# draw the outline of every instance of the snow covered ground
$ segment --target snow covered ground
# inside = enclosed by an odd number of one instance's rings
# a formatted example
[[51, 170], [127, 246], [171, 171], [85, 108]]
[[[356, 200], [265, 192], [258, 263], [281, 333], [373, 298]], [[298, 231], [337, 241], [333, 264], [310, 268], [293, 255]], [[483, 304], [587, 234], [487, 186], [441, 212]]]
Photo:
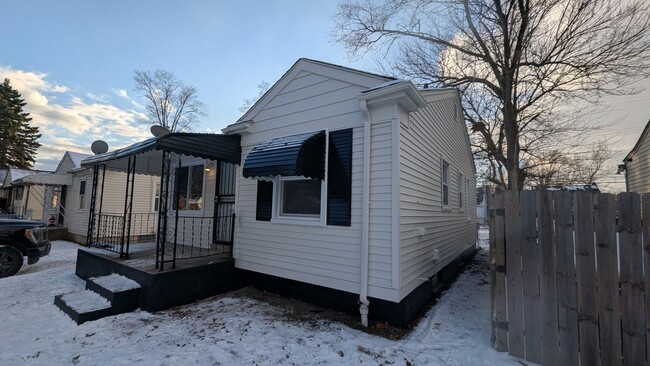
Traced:
[[[73, 274], [77, 245], [63, 241], [55, 241], [50, 255], [34, 265], [24, 267], [16, 276], [0, 280], [0, 365], [277, 365], [362, 365], [518, 365], [518, 361], [492, 349], [489, 340], [490, 316], [487, 251], [483, 246], [478, 257], [420, 322], [410, 335], [395, 341], [372, 335], [329, 320], [316, 318], [309, 321], [296, 321], [287, 316], [290, 310], [237, 294], [225, 294], [193, 304], [154, 314], [142, 311], [105, 318], [78, 326], [53, 304], [54, 296], [83, 289], [84, 282]], [[481, 236], [485, 241], [487, 232], [481, 231]]]

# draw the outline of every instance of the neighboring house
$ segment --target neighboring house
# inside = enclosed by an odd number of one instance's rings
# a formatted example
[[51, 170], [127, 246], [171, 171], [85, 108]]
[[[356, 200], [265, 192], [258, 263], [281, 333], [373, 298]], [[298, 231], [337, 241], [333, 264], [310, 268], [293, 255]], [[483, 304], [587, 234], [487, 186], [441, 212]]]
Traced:
[[487, 225], [487, 198], [486, 194], [487, 190], [485, 186], [481, 187], [477, 187], [476, 190], [476, 200], [477, 198], [476, 207], [477, 221], [479, 225]]
[[20, 184], [21, 179], [31, 175], [41, 174], [50, 172], [36, 170], [11, 168], [7, 170], [2, 186], [2, 190], [6, 191], [4, 195], [8, 198], [8, 209], [13, 214], [26, 218], [41, 221], [43, 213], [43, 207], [44, 187], [37, 187], [27, 186]]
[[475, 199], [475, 169], [458, 93], [455, 89], [419, 90], [410, 82], [307, 59], [299, 59], [238, 122], [225, 128], [224, 133], [241, 135], [243, 176], [239, 175], [235, 210], [238, 218], [235, 232], [234, 253], [237, 268], [353, 294], [350, 304], [360, 301], [363, 315], [369, 298], [374, 311], [404, 324], [418, 313], [408, 314], [426, 303], [437, 280], [436, 274], [463, 254], [474, 250], [477, 234]]
[[[81, 161], [93, 155], [66, 151], [54, 172], [37, 174], [26, 176], [13, 182], [30, 190], [37, 189], [43, 193], [38, 201], [41, 205], [40, 210], [43, 222], [68, 228], [68, 239], [85, 245], [88, 227], [90, 194], [90, 187], [92, 179], [92, 169], [81, 167]], [[155, 214], [153, 203], [155, 199], [154, 194], [157, 180], [149, 176], [139, 176], [134, 197], [134, 213], [139, 224], [145, 221], [147, 228], [143, 230], [152, 235], [154, 230]], [[105, 213], [121, 214], [124, 206], [124, 194], [126, 182], [126, 174], [121, 172], [105, 171], [104, 197], [103, 204]], [[101, 186], [98, 193], [102, 193]]]
[[646, 125], [639, 139], [633, 148], [623, 160], [626, 180], [626, 190], [629, 192], [646, 193], [650, 193], [650, 137], [648, 137], [650, 129], [650, 120]]
[[[140, 304], [142, 309], [158, 309], [189, 302], [220, 290], [207, 285], [219, 285], [222, 291], [246, 283], [350, 312], [359, 312], [365, 325], [368, 316], [402, 325], [408, 324], [454, 274], [459, 262], [474, 254], [477, 235], [475, 189], [475, 169], [457, 89], [418, 89], [410, 82], [307, 59], [300, 59], [235, 123], [223, 129], [225, 135], [185, 133], [162, 134], [127, 147], [83, 160], [89, 187], [101, 187], [102, 179], [92, 179], [89, 172], [100, 169], [148, 175], [162, 183], [159, 223], [167, 226], [157, 230], [155, 269], [163, 270], [168, 257], [173, 269], [177, 260], [212, 255], [203, 249], [222, 243], [235, 258], [221, 257], [221, 263], [238, 268], [226, 277], [211, 274], [207, 269], [175, 273], [206, 273], [206, 279], [169, 282], [177, 291], [160, 291], [166, 285], [154, 286], [137, 276], [150, 299]], [[80, 253], [81, 262], [76, 267], [81, 278], [107, 274], [104, 265], [124, 274], [128, 272], [91, 253]], [[107, 207], [98, 209], [99, 202], [107, 200], [108, 189], [90, 204], [103, 215]], [[112, 247], [107, 248], [129, 259], [128, 249]], [[105, 246], [99, 234], [92, 246]], [[134, 268], [144, 262], [139, 259], [133, 261]], [[125, 205], [124, 218], [130, 215]], [[162, 281], [172, 275], [157, 277]]]

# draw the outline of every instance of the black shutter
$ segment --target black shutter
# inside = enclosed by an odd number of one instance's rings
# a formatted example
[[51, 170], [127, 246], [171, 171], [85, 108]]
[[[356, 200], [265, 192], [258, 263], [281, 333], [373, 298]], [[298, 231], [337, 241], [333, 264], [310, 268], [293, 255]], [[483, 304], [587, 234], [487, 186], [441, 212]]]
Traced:
[[258, 181], [257, 186], [257, 197], [256, 216], [256, 220], [263, 221], [270, 221], [272, 214], [273, 183], [269, 181]]
[[352, 129], [329, 132], [328, 179], [327, 216], [327, 224], [339, 226], [351, 226], [351, 186], [352, 164]]

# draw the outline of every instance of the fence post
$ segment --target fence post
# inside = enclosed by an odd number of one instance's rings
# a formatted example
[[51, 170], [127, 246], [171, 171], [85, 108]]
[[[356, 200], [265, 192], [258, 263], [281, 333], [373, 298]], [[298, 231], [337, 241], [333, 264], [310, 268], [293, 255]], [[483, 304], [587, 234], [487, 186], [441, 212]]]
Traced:
[[490, 190], [486, 190], [486, 195], [488, 199], [490, 246], [491, 276], [492, 334], [492, 344], [495, 349], [500, 352], [508, 352], [507, 339], [506, 289], [505, 267], [504, 206], [504, 200], [503, 191], [499, 190], [495, 191]]
[[643, 274], [642, 262], [643, 254], [641, 239], [640, 198], [638, 193], [619, 193], [619, 223], [618, 230], [619, 234], [620, 260], [621, 265], [620, 272], [622, 332], [623, 347], [622, 345], [623, 357], [626, 365], [643, 365], [645, 361], [645, 320]]
[[645, 336], [646, 340], [646, 358], [650, 365], [650, 194], [645, 194], [642, 196], [643, 242], [643, 253], [645, 273], [644, 281], [645, 283], [645, 308], [646, 332]]
[[520, 192], [521, 246], [523, 290], [524, 323], [525, 335], [525, 349], [526, 359], [533, 362], [538, 363], [542, 363], [541, 324], [541, 306], [538, 263], [537, 226], [536, 192], [532, 190], [529, 190]]
[[555, 247], [553, 243], [554, 234], [553, 217], [553, 202], [551, 192], [544, 190], [537, 191], [538, 200], [538, 240], [540, 251], [540, 272], [542, 275], [540, 282], [540, 294], [542, 301], [542, 309], [541, 313], [542, 319], [541, 330], [543, 359], [541, 364], [548, 365], [557, 365], [560, 363], [559, 352], [557, 298], [556, 273], [556, 258]]
[[597, 194], [594, 199], [595, 207], [596, 244], [598, 291], [598, 307], [600, 338], [601, 365], [621, 365], [621, 336], [619, 293], [619, 280], [617, 247], [615, 225], [615, 213], [616, 207], [614, 197], [610, 194]]
[[574, 197], [576, 269], [578, 309], [578, 323], [580, 346], [580, 357], [581, 365], [599, 365], [598, 342], [598, 316], [596, 308], [597, 301], [596, 290], [596, 273], [593, 218], [593, 198], [591, 192], [575, 192]]
[[507, 253], [506, 260], [507, 294], [508, 334], [509, 344], [508, 342], [509, 353], [515, 357], [525, 358], [523, 319], [522, 275], [521, 270], [521, 248], [520, 243], [521, 233], [521, 229], [519, 213], [520, 204], [518, 191], [509, 190], [505, 192], [505, 220], [508, 224], [508, 229], [505, 234], [506, 246]]
[[560, 343], [560, 351], [558, 355], [560, 359], [559, 365], [578, 365], [578, 344], [577, 307], [573, 239], [572, 202], [572, 194], [567, 191], [554, 192], [555, 232], [555, 243], [557, 272], [556, 273], [558, 302], [558, 335]]

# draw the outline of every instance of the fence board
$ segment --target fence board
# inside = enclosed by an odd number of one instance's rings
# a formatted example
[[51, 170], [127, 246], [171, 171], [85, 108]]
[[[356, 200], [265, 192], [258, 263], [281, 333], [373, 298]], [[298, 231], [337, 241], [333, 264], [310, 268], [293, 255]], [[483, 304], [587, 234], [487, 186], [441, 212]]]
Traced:
[[622, 334], [623, 346], [622, 351], [625, 365], [645, 365], [645, 321], [644, 298], [643, 271], [642, 265], [643, 252], [641, 243], [640, 198], [637, 193], [620, 193], [619, 198], [619, 242], [621, 266], [620, 271]]
[[524, 318], [525, 349], [526, 359], [533, 362], [538, 363], [542, 363], [541, 328], [541, 306], [539, 280], [538, 253], [537, 238], [536, 207], [536, 191], [520, 191], [521, 242]]
[[645, 293], [645, 309], [646, 331], [645, 338], [646, 336], [646, 358], [648, 363], [650, 364], [650, 292], [650, 194], [643, 195], [642, 205], [643, 231], [643, 245], [644, 271]]
[[564, 191], [554, 193], [555, 205], [554, 209], [555, 215], [555, 247], [557, 259], [557, 268], [556, 272], [558, 305], [558, 318], [559, 326], [558, 333], [560, 344], [560, 350], [559, 354], [560, 360], [559, 365], [578, 365], [578, 353], [577, 303], [576, 294], [573, 237], [572, 206], [572, 193]]
[[525, 354], [524, 344], [523, 313], [522, 282], [521, 271], [521, 249], [520, 245], [521, 231], [519, 212], [519, 192], [515, 191], [506, 191], [504, 204], [505, 208], [505, 220], [508, 224], [508, 229], [505, 234], [507, 255], [506, 256], [507, 296], [508, 332], [508, 342], [509, 353], [517, 357], [524, 358]]
[[488, 207], [490, 214], [489, 220], [490, 230], [491, 273], [492, 309], [492, 323], [493, 327], [492, 340], [493, 347], [500, 352], [508, 351], [507, 339], [506, 287], [505, 268], [505, 263], [504, 204], [504, 198], [501, 191], [496, 192], [490, 191], [488, 195]]
[[601, 365], [618, 365], [622, 364], [621, 355], [621, 336], [619, 294], [619, 281], [617, 248], [615, 224], [615, 197], [610, 194], [599, 194], [594, 196], [595, 210], [596, 246], [598, 293], [598, 306], [601, 358]]
[[597, 300], [596, 287], [596, 274], [593, 219], [593, 208], [592, 194], [588, 192], [576, 192], [574, 198], [574, 208], [576, 267], [578, 310], [578, 319], [581, 365], [599, 365], [598, 348], [598, 317], [595, 304]]
[[540, 293], [542, 304], [542, 345], [543, 357], [542, 364], [547, 365], [558, 365], [560, 361], [559, 357], [558, 324], [555, 250], [553, 243], [554, 232], [553, 221], [553, 204], [551, 192], [545, 191], [537, 191], [538, 213], [538, 238], [540, 253], [540, 268], [541, 274], [540, 289]]

